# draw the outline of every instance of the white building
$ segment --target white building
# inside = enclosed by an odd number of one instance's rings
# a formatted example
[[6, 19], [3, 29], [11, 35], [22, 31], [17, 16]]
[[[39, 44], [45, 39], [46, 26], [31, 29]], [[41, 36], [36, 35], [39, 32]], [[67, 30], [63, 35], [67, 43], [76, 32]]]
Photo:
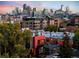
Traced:
[[0, 22], [2, 20], [2, 16], [0, 14]]

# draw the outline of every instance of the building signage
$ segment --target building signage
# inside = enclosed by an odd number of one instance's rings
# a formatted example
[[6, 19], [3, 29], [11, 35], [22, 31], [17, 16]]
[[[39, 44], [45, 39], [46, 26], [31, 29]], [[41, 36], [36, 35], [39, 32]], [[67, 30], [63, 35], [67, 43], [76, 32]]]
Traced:
[[43, 35], [46, 37], [50, 37], [50, 32], [43, 32], [42, 36]]
[[[64, 32], [53, 32], [45, 31], [47, 32], [42, 31], [44, 32], [40, 31], [36, 33], [38, 34], [38, 36], [42, 35], [49, 38], [58, 38], [62, 39], [64, 36]], [[75, 36], [74, 33], [67, 32], [67, 34], [70, 38], [71, 39]], [[33, 36], [35, 36], [35, 32], [33, 32]]]
[[64, 35], [63, 32], [51, 32], [51, 36], [49, 37], [54, 38], [63, 38]]

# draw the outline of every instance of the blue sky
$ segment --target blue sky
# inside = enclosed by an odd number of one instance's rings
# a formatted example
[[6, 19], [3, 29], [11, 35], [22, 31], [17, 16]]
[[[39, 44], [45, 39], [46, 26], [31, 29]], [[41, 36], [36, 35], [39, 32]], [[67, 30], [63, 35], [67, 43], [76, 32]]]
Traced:
[[[69, 6], [70, 9], [72, 12], [79, 12], [78, 10], [79, 10], [79, 2], [78, 1], [0, 1], [0, 6], [15, 6], [16, 7], [16, 6], [22, 8], [22, 6], [25, 2], [28, 5], [32, 7], [35, 7], [39, 9], [43, 8], [60, 9], [61, 4], [65, 5], [63, 7], [64, 10], [66, 6]], [[9, 8], [10, 9], [10, 8]], [[12, 9], [11, 9], [12, 10]], [[10, 10], [9, 11], [10, 11]]]

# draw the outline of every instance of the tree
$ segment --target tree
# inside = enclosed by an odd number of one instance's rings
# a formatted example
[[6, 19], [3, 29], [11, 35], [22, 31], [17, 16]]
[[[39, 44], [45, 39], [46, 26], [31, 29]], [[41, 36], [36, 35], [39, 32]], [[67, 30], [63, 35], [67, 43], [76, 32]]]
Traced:
[[78, 29], [77, 28], [75, 32], [74, 43], [74, 48], [79, 48], [79, 28]]
[[[8, 27], [6, 23], [2, 23], [4, 24], [0, 24], [0, 32], [3, 36], [3, 39], [1, 45], [2, 54], [5, 55], [6, 55], [7, 51], [8, 44], [8, 40], [7, 35], [8, 35], [7, 30]], [[4, 43], [5, 43], [5, 44], [4, 45]], [[3, 52], [4, 52], [4, 53], [3, 54]]]
[[51, 31], [49, 32], [56, 31], [57, 31], [58, 27], [57, 29], [57, 26], [53, 25], [49, 25], [43, 30], [47, 31]]
[[3, 41], [3, 36], [0, 32], [0, 54], [2, 54], [2, 46], [4, 39]]
[[15, 24], [9, 23], [2, 23], [4, 24], [0, 24], [0, 53], [1, 53], [0, 57], [28, 57], [30, 53], [30, 49], [31, 48], [26, 47], [29, 45], [29, 47], [30, 47], [30, 43], [32, 38], [32, 32], [29, 30], [24, 30], [23, 32], [21, 31], [20, 24], [18, 23], [13, 23]]
[[30, 44], [32, 40], [32, 34], [31, 30], [29, 30], [25, 29], [23, 33], [23, 36], [25, 43], [26, 48], [30, 48]]
[[63, 46], [60, 46], [60, 57], [65, 58], [71, 58], [73, 55], [72, 49], [70, 45], [69, 44], [69, 37], [67, 35], [66, 33], [66, 36], [63, 38], [64, 42], [63, 40], [64, 44]]
[[25, 51], [25, 47], [24, 46], [20, 44], [16, 44], [15, 47], [16, 50], [15, 51], [18, 56], [21, 57], [21, 56], [24, 52]]

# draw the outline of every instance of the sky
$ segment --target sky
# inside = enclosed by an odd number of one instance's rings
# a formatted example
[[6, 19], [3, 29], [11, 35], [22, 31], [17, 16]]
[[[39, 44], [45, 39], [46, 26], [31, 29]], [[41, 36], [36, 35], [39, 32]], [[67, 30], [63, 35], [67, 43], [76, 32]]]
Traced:
[[69, 6], [70, 11], [72, 11], [74, 13], [79, 13], [78, 9], [79, 11], [79, 1], [0, 1], [0, 13], [4, 14], [7, 13], [11, 12], [13, 10], [17, 7], [19, 7], [21, 10], [23, 6], [23, 4], [28, 4], [26, 5], [33, 7], [31, 8], [36, 7], [38, 9], [36, 10], [41, 10], [42, 8], [53, 9], [57, 10], [60, 9], [61, 5], [64, 5], [63, 8], [64, 11], [66, 7]]

